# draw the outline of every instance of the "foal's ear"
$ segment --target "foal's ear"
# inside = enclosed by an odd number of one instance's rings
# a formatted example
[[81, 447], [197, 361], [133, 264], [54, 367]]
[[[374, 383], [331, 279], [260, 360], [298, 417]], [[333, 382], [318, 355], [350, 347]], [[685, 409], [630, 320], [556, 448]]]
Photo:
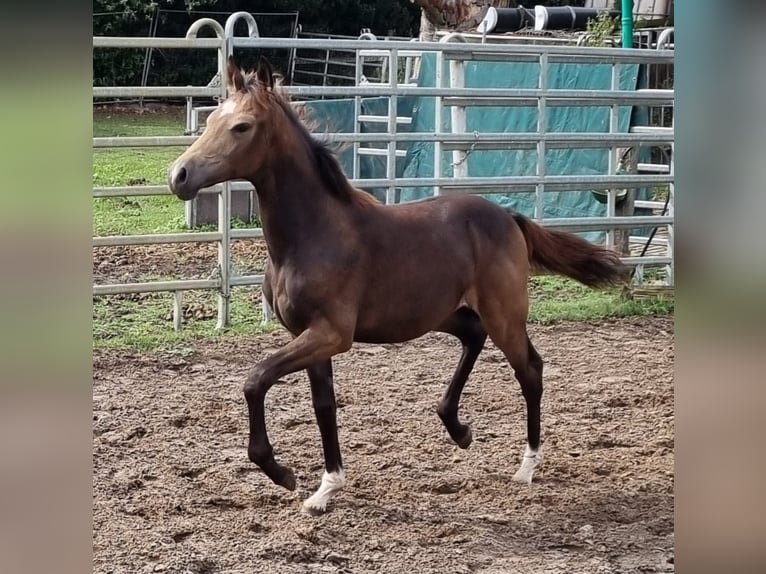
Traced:
[[238, 92], [244, 88], [244, 78], [239, 66], [236, 65], [233, 56], [229, 56], [226, 71], [226, 83], [229, 94], [233, 94]]
[[269, 61], [265, 57], [261, 56], [259, 60], [256, 72], [256, 78], [259, 85], [267, 90], [271, 90], [274, 86], [274, 82], [273, 69]]

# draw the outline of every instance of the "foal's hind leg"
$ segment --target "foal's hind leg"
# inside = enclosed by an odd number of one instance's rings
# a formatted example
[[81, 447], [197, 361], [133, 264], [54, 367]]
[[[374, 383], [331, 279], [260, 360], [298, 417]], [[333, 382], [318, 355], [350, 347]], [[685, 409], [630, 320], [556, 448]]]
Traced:
[[312, 401], [321, 436], [325, 461], [325, 469], [319, 489], [310, 497], [304, 501], [303, 508], [306, 512], [315, 515], [325, 512], [327, 504], [335, 493], [342, 489], [345, 483], [345, 478], [338, 439], [336, 417], [336, 401], [333, 387], [332, 368], [332, 360], [327, 360], [308, 368], [307, 372], [311, 386]]
[[459, 309], [441, 326], [436, 330], [454, 335], [460, 340], [463, 346], [463, 352], [456, 370], [437, 409], [438, 414], [454, 442], [461, 448], [466, 449], [472, 442], [472, 433], [470, 427], [460, 422], [458, 416], [459, 400], [466, 381], [485, 343], [487, 335], [477, 314], [473, 311], [465, 307]]
[[543, 368], [543, 362], [525, 332], [526, 346], [526, 359], [517, 359], [515, 363], [511, 360], [517, 378], [521, 386], [527, 408], [528, 444], [524, 453], [521, 466], [513, 477], [513, 481], [531, 483], [535, 469], [542, 461], [543, 456], [540, 435], [541, 401], [543, 390], [542, 376]]
[[490, 331], [490, 336], [496, 344], [503, 352], [514, 370], [515, 375], [520, 384], [527, 408], [527, 445], [524, 452], [521, 466], [513, 477], [513, 481], [531, 483], [535, 469], [542, 461], [542, 453], [540, 424], [541, 416], [541, 401], [543, 390], [542, 376], [543, 368], [543, 361], [527, 336], [525, 322], [506, 325], [497, 332]]

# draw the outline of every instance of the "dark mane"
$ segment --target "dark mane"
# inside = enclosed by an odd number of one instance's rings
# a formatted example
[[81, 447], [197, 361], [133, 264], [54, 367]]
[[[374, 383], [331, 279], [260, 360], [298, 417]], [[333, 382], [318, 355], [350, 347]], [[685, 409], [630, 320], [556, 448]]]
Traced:
[[257, 85], [255, 74], [246, 74], [245, 79], [245, 88], [264, 105], [275, 104], [282, 109], [285, 115], [308, 150], [322, 181], [327, 189], [342, 200], [364, 204], [378, 204], [377, 200], [373, 195], [361, 190], [357, 189], [350, 184], [337, 158], [329, 146], [328, 142], [320, 141], [313, 137], [305, 125], [304, 121], [296, 112], [282, 93], [278, 84], [271, 90], [256, 89]]

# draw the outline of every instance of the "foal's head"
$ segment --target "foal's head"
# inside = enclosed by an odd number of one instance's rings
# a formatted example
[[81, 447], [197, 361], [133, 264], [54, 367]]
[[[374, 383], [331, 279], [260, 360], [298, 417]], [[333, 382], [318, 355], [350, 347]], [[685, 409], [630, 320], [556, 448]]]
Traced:
[[209, 115], [204, 132], [171, 166], [168, 173], [168, 184], [171, 191], [182, 200], [189, 200], [195, 197], [201, 188], [208, 187], [231, 179], [251, 179], [255, 177], [267, 160], [274, 142], [274, 134], [279, 131], [280, 120], [285, 118], [282, 107], [285, 103], [279, 93], [279, 82], [265, 58], [261, 60], [255, 72], [243, 74], [230, 58], [227, 66], [226, 75], [228, 96], [224, 103]]

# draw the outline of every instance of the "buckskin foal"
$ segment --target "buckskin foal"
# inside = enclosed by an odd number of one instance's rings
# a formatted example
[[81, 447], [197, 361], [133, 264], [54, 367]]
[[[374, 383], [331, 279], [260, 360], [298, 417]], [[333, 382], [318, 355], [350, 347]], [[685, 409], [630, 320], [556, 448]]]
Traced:
[[595, 288], [618, 282], [624, 271], [617, 254], [572, 234], [547, 230], [519, 214], [511, 213], [477, 195], [445, 196], [404, 204], [386, 206], [350, 185], [333, 153], [312, 137], [276, 84], [270, 65], [262, 59], [256, 71], [245, 74], [230, 60], [227, 67], [228, 99], [209, 116], [204, 133], [171, 166], [168, 177], [169, 189], [182, 200], [193, 199], [200, 189], [234, 178], [251, 181], [258, 195], [262, 225], [269, 253], [263, 291], [279, 320], [294, 337], [292, 341], [253, 367], [243, 388], [249, 412], [249, 457], [273, 482], [293, 491], [296, 484], [292, 470], [276, 462], [265, 425], [264, 401], [266, 393], [281, 376], [306, 369], [325, 456], [325, 470], [318, 491], [302, 503], [306, 512], [321, 513], [345, 481], [336, 425], [336, 406], [332, 376], [332, 356], [347, 351], [354, 342], [394, 343], [408, 341], [433, 330], [457, 336], [464, 348], [457, 369], [436, 409], [452, 440], [463, 449], [472, 443], [471, 429], [457, 418], [460, 394], [488, 335], [502, 351], [518, 378], [527, 408], [527, 445], [514, 480], [529, 483], [542, 459], [540, 424], [543, 362], [527, 336], [526, 323], [528, 308], [527, 282], [531, 269], [561, 274]]

